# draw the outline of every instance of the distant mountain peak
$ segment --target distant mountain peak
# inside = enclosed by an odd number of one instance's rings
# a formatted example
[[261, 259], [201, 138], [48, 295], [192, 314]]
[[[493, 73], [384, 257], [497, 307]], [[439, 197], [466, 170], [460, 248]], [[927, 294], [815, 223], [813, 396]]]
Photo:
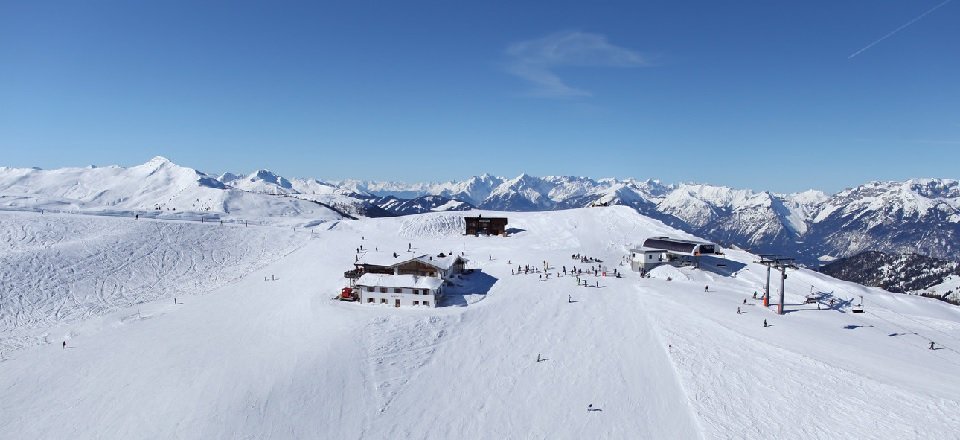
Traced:
[[144, 164], [152, 164], [159, 165], [172, 164], [174, 163], [165, 157], [158, 155], [152, 158]]
[[248, 176], [247, 180], [251, 182], [256, 182], [261, 181], [265, 183], [275, 185], [281, 188], [288, 189], [293, 189], [293, 184], [289, 180], [267, 169], [259, 169]]

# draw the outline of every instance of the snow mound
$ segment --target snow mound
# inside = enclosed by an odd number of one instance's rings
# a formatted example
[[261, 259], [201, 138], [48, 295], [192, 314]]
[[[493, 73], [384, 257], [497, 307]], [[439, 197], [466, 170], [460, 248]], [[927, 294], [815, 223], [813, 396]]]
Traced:
[[653, 269], [648, 272], [650, 278], [665, 280], [681, 280], [688, 281], [691, 279], [689, 275], [679, 268], [667, 265], [663, 265]]
[[465, 222], [462, 215], [440, 215], [422, 215], [405, 218], [401, 224], [399, 230], [399, 236], [406, 238], [431, 237], [444, 237], [458, 235], [462, 235], [465, 230]]

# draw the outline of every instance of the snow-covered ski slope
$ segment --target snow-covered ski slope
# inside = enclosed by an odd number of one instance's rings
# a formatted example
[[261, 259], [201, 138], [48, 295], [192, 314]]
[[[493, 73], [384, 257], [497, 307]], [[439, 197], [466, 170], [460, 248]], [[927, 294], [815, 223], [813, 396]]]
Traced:
[[[342, 222], [301, 239], [299, 249], [205, 295], [189, 296], [176, 306], [169, 298], [171, 286], [157, 287], [158, 300], [63, 326], [49, 336], [50, 343], [9, 352], [0, 364], [0, 431], [11, 438], [483, 438], [687, 438], [808, 439], [814, 438], [951, 439], [960, 430], [960, 309], [940, 301], [864, 288], [807, 271], [791, 271], [787, 280], [788, 314], [779, 317], [750, 298], [766, 273], [751, 255], [731, 250], [724, 261], [706, 261], [704, 270], [661, 268], [645, 279], [627, 270], [623, 278], [584, 276], [591, 287], [577, 287], [573, 276], [556, 277], [557, 270], [594, 266], [570, 259], [574, 252], [601, 259], [611, 272], [630, 246], [652, 235], [684, 235], [621, 206], [540, 213], [482, 213], [509, 216], [512, 237], [467, 237], [457, 234], [450, 213]], [[332, 301], [359, 247], [406, 254], [409, 243], [413, 253], [463, 252], [475, 270], [450, 291], [446, 307], [413, 309]], [[810, 290], [835, 299], [835, 308], [800, 305]], [[510, 274], [519, 265], [542, 267], [546, 260], [553, 276]], [[865, 314], [850, 313], [863, 294]], [[271, 241], [283, 228], [261, 228]], [[927, 349], [931, 338], [941, 350]], [[195, 236], [197, 243], [216, 238]]]
[[232, 282], [252, 271], [293, 251], [309, 239], [311, 233], [285, 228], [177, 221], [164, 221], [84, 215], [44, 214], [25, 212], [0, 212], [0, 333], [0, 351], [62, 339], [43, 329], [55, 324], [75, 322], [157, 299], [199, 294]]

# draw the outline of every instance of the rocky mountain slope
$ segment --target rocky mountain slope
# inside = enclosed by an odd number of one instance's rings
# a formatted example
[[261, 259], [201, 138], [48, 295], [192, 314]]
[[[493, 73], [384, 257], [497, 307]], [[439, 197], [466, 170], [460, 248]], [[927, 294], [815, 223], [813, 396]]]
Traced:
[[947, 277], [960, 274], [960, 263], [927, 257], [913, 253], [907, 254], [892, 254], [875, 251], [868, 251], [846, 258], [839, 259], [820, 268], [821, 272], [839, 279], [855, 282], [867, 286], [879, 287], [891, 292], [899, 293], [924, 290], [944, 282]]

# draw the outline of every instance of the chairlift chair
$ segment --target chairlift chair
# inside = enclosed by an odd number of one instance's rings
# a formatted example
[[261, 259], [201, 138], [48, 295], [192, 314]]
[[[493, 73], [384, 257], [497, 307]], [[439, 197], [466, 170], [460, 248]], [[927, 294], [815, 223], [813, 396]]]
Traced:
[[860, 303], [854, 306], [852, 310], [853, 313], [864, 313], [863, 304], [863, 297], [861, 294], [860, 299], [861, 299]]

